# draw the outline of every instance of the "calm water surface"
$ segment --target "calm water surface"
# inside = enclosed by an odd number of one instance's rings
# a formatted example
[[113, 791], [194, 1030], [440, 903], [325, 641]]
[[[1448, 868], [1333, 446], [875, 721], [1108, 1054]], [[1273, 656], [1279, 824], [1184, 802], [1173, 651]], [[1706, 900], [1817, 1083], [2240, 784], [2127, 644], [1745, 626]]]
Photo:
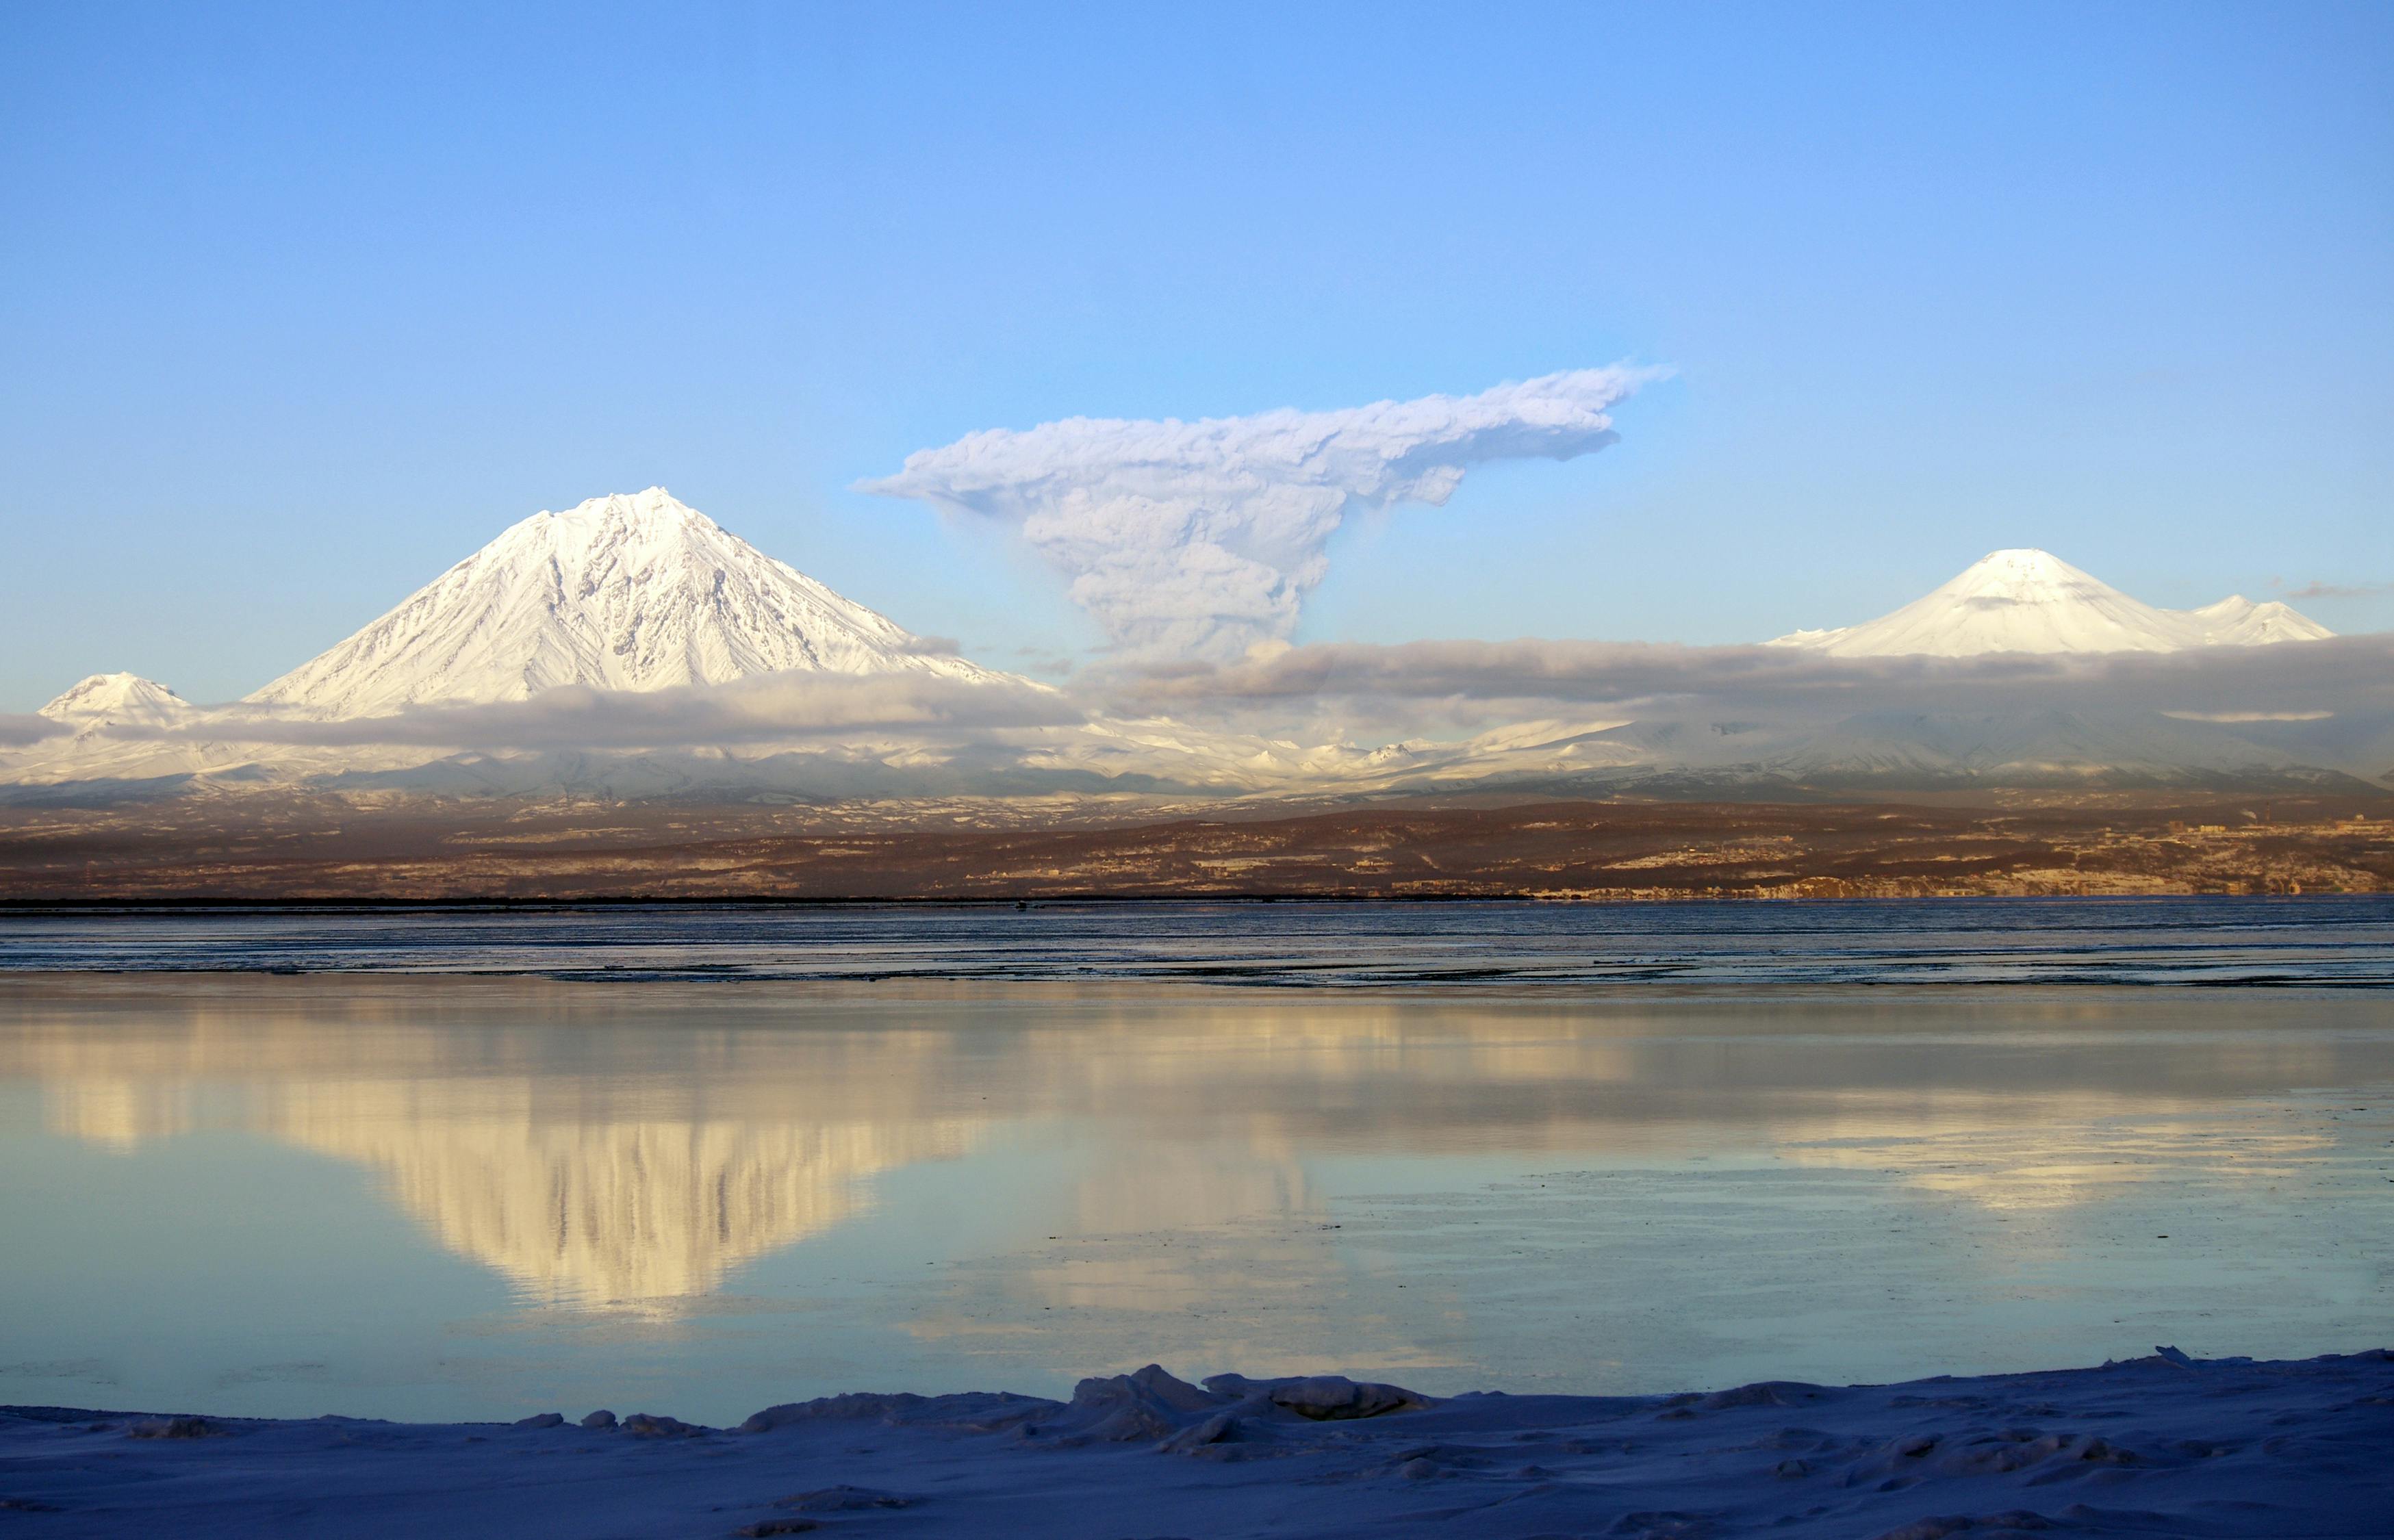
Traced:
[[[373, 931], [319, 915], [95, 928], [125, 967], [221, 967], [226, 948], [296, 949], [387, 971], [11, 973], [0, 978], [0, 1403], [491, 1418], [603, 1404], [722, 1422], [770, 1402], [852, 1388], [1062, 1391], [1075, 1376], [1160, 1361], [1182, 1374], [1336, 1370], [1446, 1389], [1654, 1390], [1783, 1376], [1845, 1380], [2071, 1364], [2151, 1349], [2284, 1356], [2379, 1345], [2394, 1314], [2394, 995], [2365, 988], [1972, 987], [1481, 981], [1396, 989], [1359, 974], [1565, 943], [1440, 909], [1407, 952], [1399, 920], [1340, 905], [1349, 954], [1341, 990], [1055, 975], [1092, 965], [1046, 957], [1046, 979], [888, 979], [889, 954], [954, 918], [910, 919], [875, 942], [867, 914], [825, 916], [841, 931], [752, 936], [752, 975], [882, 946], [869, 977], [690, 981], [660, 947], [741, 944], [640, 937], [638, 917], [547, 917], [548, 941], [487, 915], [428, 943], [514, 972], [467, 977], [424, 965], [429, 915]], [[2213, 912], [2209, 931], [2129, 926], [2114, 950], [2141, 958], [2275, 954], [2359, 982], [2386, 906], [2332, 911], [2361, 941], [2271, 931], [2282, 905]], [[1115, 974], [1208, 955], [1190, 909], [1166, 907], [1151, 936], [1092, 949]], [[2075, 945], [2098, 971], [2118, 910], [2093, 905], [2009, 946]], [[1215, 937], [1212, 956], [1323, 958], [1335, 945], [1256, 926]], [[1756, 958], [1787, 943], [1787, 912], [1747, 911], [1778, 926], [1672, 943]], [[594, 945], [636, 948], [649, 978], [590, 977]], [[1917, 955], [1949, 945], [1849, 931], [1849, 946]], [[1926, 916], [1914, 936], [1953, 937], [1981, 911]]]
[[0, 969], [473, 971], [566, 977], [722, 979], [1168, 979], [1312, 987], [1381, 987], [1431, 983], [1727, 982], [2271, 984], [2394, 987], [2394, 896], [2317, 896], [2295, 899], [2204, 898], [1604, 904], [1515, 902], [1144, 902], [846, 906], [678, 905], [468, 911], [399, 908], [167, 912], [0, 912]]

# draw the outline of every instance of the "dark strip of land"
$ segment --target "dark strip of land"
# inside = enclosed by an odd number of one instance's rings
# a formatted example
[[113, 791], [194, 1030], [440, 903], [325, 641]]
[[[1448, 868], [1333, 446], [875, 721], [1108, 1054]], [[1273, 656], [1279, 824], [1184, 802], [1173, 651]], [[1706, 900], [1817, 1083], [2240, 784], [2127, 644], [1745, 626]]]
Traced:
[[1377, 806], [1279, 816], [1183, 815], [1156, 821], [1035, 827], [974, 827], [958, 812], [922, 813], [896, 823], [844, 822], [822, 809], [656, 804], [527, 809], [495, 805], [366, 809], [253, 801], [132, 813], [12, 810], [0, 819], [0, 902], [595, 900], [607, 898], [965, 899], [1105, 897], [1538, 898], [1596, 900], [2394, 891], [2394, 803], [2382, 796], [2158, 796], [2013, 806], [1550, 801], [1505, 806]]

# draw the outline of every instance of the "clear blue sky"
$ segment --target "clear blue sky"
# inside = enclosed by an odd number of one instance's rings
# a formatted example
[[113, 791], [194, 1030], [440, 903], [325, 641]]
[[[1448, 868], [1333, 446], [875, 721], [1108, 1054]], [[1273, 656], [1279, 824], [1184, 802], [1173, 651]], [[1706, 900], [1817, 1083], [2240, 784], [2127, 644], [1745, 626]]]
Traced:
[[1159, 7], [141, 7], [20, 3], [0, 9], [0, 710], [29, 709], [87, 671], [131, 667], [204, 700], [241, 693], [331, 643], [525, 513], [656, 482], [836, 587], [1000, 664], [1090, 644], [1095, 629], [1005, 540], [848, 487], [966, 431], [1078, 415], [1193, 416], [1412, 396], [1626, 359], [1679, 370], [1619, 410], [1620, 446], [1577, 462], [1490, 467], [1441, 510], [1404, 509], [1344, 533], [1300, 639], [1532, 635], [1728, 641], [1875, 615], [1998, 546], [2041, 545], [2155, 603], [2325, 582], [2379, 591], [2302, 603], [2339, 630], [2394, 628], [2394, 5]]

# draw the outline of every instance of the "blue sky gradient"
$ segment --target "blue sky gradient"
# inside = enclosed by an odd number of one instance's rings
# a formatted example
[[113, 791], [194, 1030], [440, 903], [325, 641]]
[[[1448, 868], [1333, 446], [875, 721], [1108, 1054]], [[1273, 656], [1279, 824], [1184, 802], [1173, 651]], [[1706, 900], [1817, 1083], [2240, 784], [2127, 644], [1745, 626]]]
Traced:
[[1865, 619], [1920, 594], [1993, 546], [2041, 545], [2148, 601], [2177, 606], [2324, 584], [2367, 591], [2297, 601], [2338, 630], [2394, 629], [2394, 6], [1649, 7], [865, 7], [20, 6], [0, 12], [0, 523], [7, 556], [0, 710], [28, 710], [87, 672], [131, 667], [205, 701], [242, 693], [329, 645], [526, 513], [657, 483], [835, 587], [1003, 667], [1091, 649], [1098, 631], [1004, 534], [849, 489], [965, 432], [1075, 415], [1190, 416], [1402, 398], [1624, 360], [1677, 370], [1617, 410], [1621, 444], [1579, 461], [1483, 467], [1443, 509], [1401, 508], [1342, 532], [1299, 640], [1537, 636], [1727, 642]]

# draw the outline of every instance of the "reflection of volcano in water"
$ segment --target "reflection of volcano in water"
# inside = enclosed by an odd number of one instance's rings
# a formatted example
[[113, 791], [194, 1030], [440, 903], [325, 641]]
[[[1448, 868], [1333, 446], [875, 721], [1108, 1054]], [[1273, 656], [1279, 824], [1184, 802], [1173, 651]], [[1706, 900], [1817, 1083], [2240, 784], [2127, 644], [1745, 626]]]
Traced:
[[368, 1165], [381, 1173], [393, 1197], [450, 1249], [500, 1270], [538, 1300], [586, 1306], [701, 1295], [744, 1261], [821, 1232], [856, 1212], [863, 1180], [900, 1165], [961, 1153], [970, 1138], [964, 1124], [783, 1125], [724, 1121], [556, 1122], [492, 1108], [428, 1108], [428, 1090], [490, 1092], [493, 1087], [369, 1085], [317, 1087], [284, 1112], [278, 1133], [309, 1148]]
[[[2204, 1019], [2240, 1029], [2187, 1035], [2184, 1000], [2102, 995], [2099, 1007], [2034, 999], [1928, 1014], [1914, 999], [1657, 1000], [1397, 1000], [1001, 988], [919, 992], [658, 989], [414, 977], [55, 986], [0, 1037], [0, 1078], [38, 1082], [50, 1128], [117, 1152], [213, 1128], [254, 1133], [364, 1167], [443, 1247], [502, 1271], [531, 1300], [577, 1307], [702, 1296], [744, 1262], [822, 1233], [868, 1202], [872, 1178], [907, 1165], [967, 1155], [995, 1125], [1031, 1129], [1040, 1190], [1025, 1189], [1014, 1245], [1047, 1236], [1176, 1236], [1146, 1249], [1040, 1251], [1030, 1271], [1038, 1304], [1183, 1314], [1215, 1297], [1258, 1297], [1255, 1268], [1219, 1260], [1256, 1239], [1249, 1219], [1309, 1229], [1333, 1218], [1309, 1160], [1537, 1159], [1540, 1171], [1665, 1165], [1724, 1150], [1769, 1150], [1772, 1162], [1902, 1175], [1914, 1191], [2062, 1219], [2219, 1151], [2216, 1129], [2155, 1123], [2250, 1087], [2354, 1083], [2321, 1036], [2256, 1041], [2241, 1031], [2248, 1007], [2225, 999]], [[2243, 1130], [2210, 1178], [2222, 1186], [2277, 1180], [2312, 1132], [2267, 1124]], [[1301, 1296], [1318, 1281], [1283, 1268], [1272, 1286]], [[2368, 1027], [2367, 1006], [2316, 1007]]]
[[[974, 1125], [965, 1119], [784, 1123], [742, 1118], [677, 1117], [662, 1111], [615, 1117], [595, 1108], [585, 1121], [521, 1081], [368, 1081], [279, 1085], [229, 1121], [376, 1170], [392, 1198], [450, 1250], [499, 1270], [538, 1301], [587, 1307], [704, 1295], [741, 1263], [822, 1232], [858, 1211], [868, 1178], [903, 1165], [964, 1153]], [[154, 1086], [101, 1076], [50, 1081], [44, 1088], [51, 1127], [124, 1152], [212, 1121], [189, 1085]]]

